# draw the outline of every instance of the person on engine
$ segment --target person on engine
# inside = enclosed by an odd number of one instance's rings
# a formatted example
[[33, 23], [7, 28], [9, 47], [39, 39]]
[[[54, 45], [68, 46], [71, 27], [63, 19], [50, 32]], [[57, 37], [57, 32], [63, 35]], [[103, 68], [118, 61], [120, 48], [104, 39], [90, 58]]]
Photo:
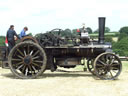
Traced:
[[24, 27], [19, 36], [21, 39], [26, 36], [27, 36], [26, 33], [27, 30], [28, 32], [28, 28], [26, 27]]
[[9, 51], [10, 53], [11, 49], [15, 46], [15, 41], [14, 36], [15, 36], [20, 39], [18, 35], [17, 34], [14, 29], [14, 25], [10, 25], [10, 28], [8, 29], [6, 37], [7, 37], [8, 45]]

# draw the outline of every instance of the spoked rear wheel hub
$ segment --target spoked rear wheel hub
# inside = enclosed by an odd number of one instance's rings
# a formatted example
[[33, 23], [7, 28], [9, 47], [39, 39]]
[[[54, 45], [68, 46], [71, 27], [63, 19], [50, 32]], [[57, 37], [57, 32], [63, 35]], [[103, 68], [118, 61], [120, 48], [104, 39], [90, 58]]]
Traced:
[[29, 55], [27, 56], [23, 59], [24, 64], [28, 65], [32, 63], [32, 56]]

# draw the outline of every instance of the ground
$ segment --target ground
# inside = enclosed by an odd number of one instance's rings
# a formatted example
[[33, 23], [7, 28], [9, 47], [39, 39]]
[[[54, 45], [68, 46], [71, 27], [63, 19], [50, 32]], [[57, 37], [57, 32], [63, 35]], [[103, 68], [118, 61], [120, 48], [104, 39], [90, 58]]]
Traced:
[[47, 71], [41, 76], [37, 79], [30, 79], [28, 80], [18, 79], [11, 73], [9, 69], [1, 69], [0, 67], [0, 96], [128, 96], [128, 90], [127, 92], [128, 86], [128, 69], [125, 67], [120, 75], [117, 80], [101, 80], [91, 74], [92, 73], [86, 72], [78, 72], [71, 73], [73, 72], [68, 73], [60, 72], [54, 72], [54, 73]]

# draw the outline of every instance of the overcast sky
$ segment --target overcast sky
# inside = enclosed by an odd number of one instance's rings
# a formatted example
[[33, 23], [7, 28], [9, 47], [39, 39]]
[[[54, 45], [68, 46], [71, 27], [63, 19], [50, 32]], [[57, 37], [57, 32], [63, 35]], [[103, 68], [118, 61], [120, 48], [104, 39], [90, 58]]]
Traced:
[[64, 29], [68, 28], [72, 29], [76, 28], [80, 28], [84, 22], [86, 27], [91, 27], [95, 31], [98, 27], [98, 17], [106, 17], [106, 26], [110, 28], [112, 32], [113, 31], [117, 31], [121, 28], [119, 27], [127, 26], [128, 24], [128, 0], [0, 0], [0, 35], [6, 35], [6, 33], [8, 29], [11, 24], [15, 25], [15, 29], [18, 35], [25, 25], [29, 27], [28, 33], [31, 32], [34, 34], [44, 32], [51, 30], [55, 28], [60, 28]]

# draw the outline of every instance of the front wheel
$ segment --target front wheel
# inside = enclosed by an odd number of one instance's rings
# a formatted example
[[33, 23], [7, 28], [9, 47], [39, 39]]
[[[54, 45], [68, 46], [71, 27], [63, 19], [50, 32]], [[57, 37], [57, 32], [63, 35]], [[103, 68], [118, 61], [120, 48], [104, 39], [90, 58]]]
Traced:
[[119, 58], [119, 57], [112, 53], [106, 52], [104, 53], [103, 53], [96, 57], [95, 61], [94, 62], [94, 68], [96, 76], [97, 76], [102, 79], [107, 80], [111, 80], [115, 79], [120, 75], [122, 68], [122, 64]]

